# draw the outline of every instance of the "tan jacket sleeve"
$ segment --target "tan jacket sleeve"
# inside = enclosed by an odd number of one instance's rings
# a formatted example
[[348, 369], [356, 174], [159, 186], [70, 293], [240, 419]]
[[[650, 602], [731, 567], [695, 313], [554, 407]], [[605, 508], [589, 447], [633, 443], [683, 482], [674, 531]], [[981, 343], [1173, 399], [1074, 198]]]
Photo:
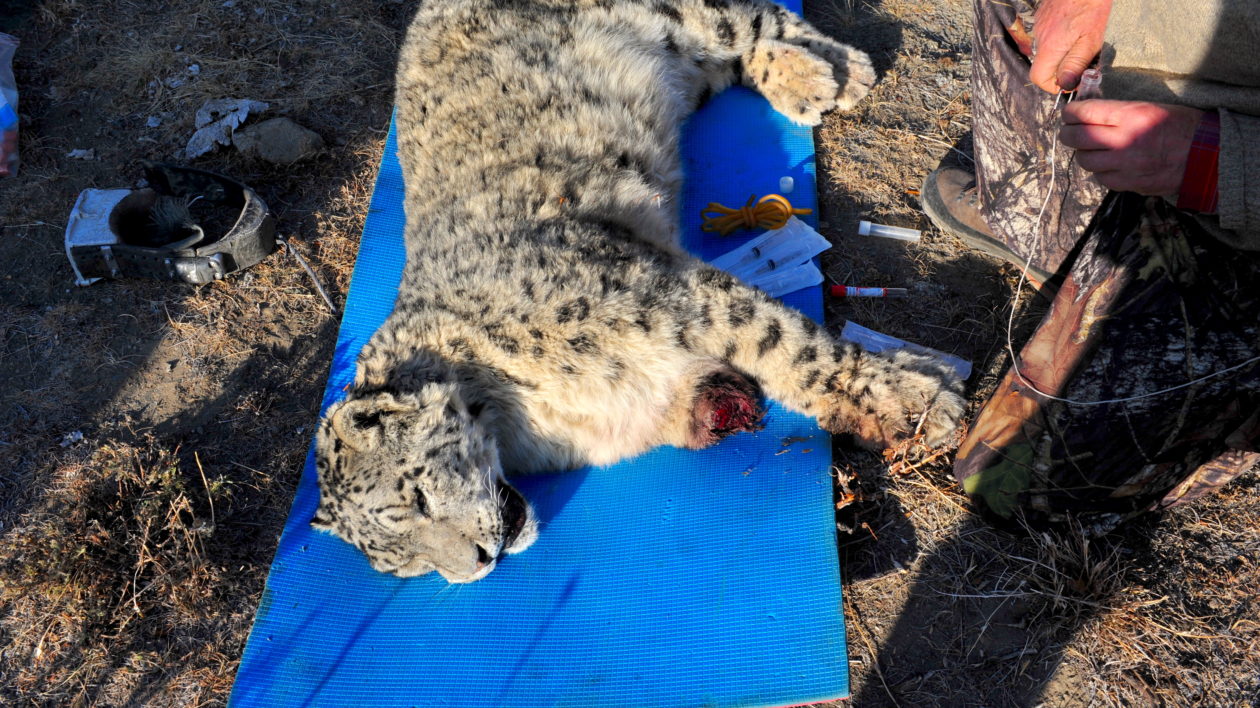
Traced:
[[1218, 184], [1219, 195], [1218, 212], [1220, 227], [1234, 233], [1221, 234], [1222, 239], [1241, 249], [1260, 250], [1260, 118], [1221, 109], [1221, 137]]

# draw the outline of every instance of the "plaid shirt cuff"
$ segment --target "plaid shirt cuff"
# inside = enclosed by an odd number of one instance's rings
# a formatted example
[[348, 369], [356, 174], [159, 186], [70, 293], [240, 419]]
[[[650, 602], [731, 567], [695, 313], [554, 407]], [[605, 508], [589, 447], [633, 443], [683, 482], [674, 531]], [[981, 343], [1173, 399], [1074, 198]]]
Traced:
[[1196, 211], [1202, 213], [1216, 213], [1218, 203], [1218, 166], [1220, 139], [1220, 114], [1215, 110], [1206, 112], [1197, 127], [1189, 153], [1176, 205], [1180, 209]]

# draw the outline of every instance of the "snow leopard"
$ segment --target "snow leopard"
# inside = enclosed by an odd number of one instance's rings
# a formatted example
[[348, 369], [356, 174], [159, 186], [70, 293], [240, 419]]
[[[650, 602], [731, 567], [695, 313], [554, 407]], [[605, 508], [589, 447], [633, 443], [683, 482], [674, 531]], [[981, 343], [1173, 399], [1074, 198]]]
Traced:
[[876, 75], [866, 54], [825, 36], [790, 11], [765, 0], [425, 0], [410, 26], [399, 56], [395, 94], [398, 155], [403, 170], [406, 260], [393, 311], [362, 349], [346, 397], [328, 408], [317, 429], [316, 466], [321, 497], [311, 523], [358, 547], [376, 570], [405, 577], [437, 572], [451, 584], [476, 581], [536, 540], [539, 526], [531, 506], [504, 476], [610, 464], [661, 445], [703, 449], [728, 435], [757, 429], [768, 396], [872, 447], [883, 447], [918, 431], [934, 446], [950, 436], [963, 410], [960, 381], [940, 361], [911, 353], [873, 354], [833, 337], [813, 320], [688, 254], [680, 245], [681, 123], [701, 102], [735, 83], [753, 88], [792, 121], [814, 126], [829, 109], [849, 109], [870, 90]]

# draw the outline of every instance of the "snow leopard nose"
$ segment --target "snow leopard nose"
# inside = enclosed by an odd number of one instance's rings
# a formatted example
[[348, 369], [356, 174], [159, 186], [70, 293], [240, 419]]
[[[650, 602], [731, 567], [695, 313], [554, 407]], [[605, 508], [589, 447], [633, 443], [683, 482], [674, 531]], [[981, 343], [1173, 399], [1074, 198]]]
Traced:
[[493, 555], [486, 551], [486, 549], [479, 545], [476, 546], [478, 555], [477, 564], [477, 568], [480, 569], [484, 567], [492, 561], [494, 557]]

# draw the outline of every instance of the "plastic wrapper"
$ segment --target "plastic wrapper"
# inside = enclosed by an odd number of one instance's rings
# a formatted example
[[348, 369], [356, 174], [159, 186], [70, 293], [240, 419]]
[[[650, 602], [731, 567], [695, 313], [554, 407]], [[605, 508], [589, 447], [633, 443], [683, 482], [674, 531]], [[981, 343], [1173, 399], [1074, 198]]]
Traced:
[[800, 265], [788, 268], [782, 268], [754, 279], [749, 284], [760, 289], [772, 297], [778, 297], [808, 287], [819, 285], [824, 279], [822, 272], [811, 261]]
[[936, 357], [952, 368], [962, 380], [968, 379], [972, 371], [972, 363], [959, 357], [893, 337], [848, 321], [842, 330], [841, 338], [858, 344], [868, 351], [876, 353], [886, 350], [905, 348], [911, 351]]
[[18, 91], [12, 68], [12, 61], [18, 45], [18, 40], [10, 35], [0, 33], [0, 177], [16, 175], [18, 164]]
[[830, 242], [793, 215], [782, 228], [770, 231], [747, 242], [741, 246], [712, 260], [710, 264], [737, 277], [748, 285], [758, 288], [775, 297], [821, 283], [823, 279], [821, 272], [812, 262], [812, 258], [830, 247]]

